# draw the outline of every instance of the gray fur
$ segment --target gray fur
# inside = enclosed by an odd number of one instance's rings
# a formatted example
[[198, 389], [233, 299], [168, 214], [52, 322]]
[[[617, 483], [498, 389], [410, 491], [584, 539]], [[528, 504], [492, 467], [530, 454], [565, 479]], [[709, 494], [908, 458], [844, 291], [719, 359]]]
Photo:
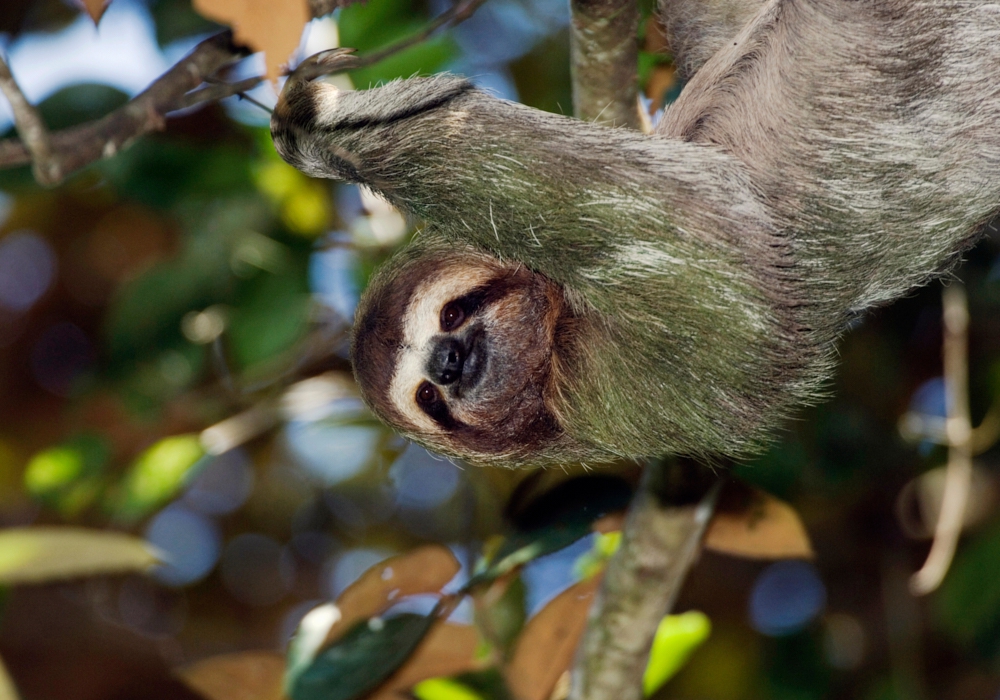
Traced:
[[[370, 185], [407, 213], [428, 223], [421, 236], [471, 244], [505, 262], [522, 263], [561, 285], [581, 320], [582, 336], [562, 361], [570, 365], [553, 401], [566, 437], [512, 461], [521, 463], [637, 457], [666, 452], [740, 455], [755, 447], [794, 406], [815, 400], [830, 370], [834, 345], [851, 314], [898, 297], [951, 265], [1000, 204], [1000, 5], [972, 0], [771, 0], [697, 72], [652, 137], [588, 124], [492, 98], [451, 75], [409, 80], [358, 93], [334, 93], [328, 85], [291, 80], [271, 125], [277, 148], [288, 161], [313, 175], [348, 179]], [[433, 444], [461, 456], [461, 446]]]

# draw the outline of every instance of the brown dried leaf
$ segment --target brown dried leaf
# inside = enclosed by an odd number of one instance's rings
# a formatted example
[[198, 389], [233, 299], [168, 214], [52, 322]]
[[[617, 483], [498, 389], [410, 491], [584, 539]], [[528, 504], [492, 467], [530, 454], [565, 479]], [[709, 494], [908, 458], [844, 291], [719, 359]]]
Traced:
[[287, 63], [299, 44], [304, 27], [311, 17], [307, 0], [193, 0], [193, 8], [205, 17], [229, 26], [233, 29], [235, 41], [265, 53], [266, 72], [269, 79], [273, 81], [280, 75], [282, 66]]
[[657, 108], [662, 107], [667, 92], [674, 88], [677, 82], [677, 77], [675, 67], [671, 64], [661, 64], [654, 67], [645, 86], [645, 91], [647, 98], [651, 100], [650, 110], [654, 113]]
[[282, 688], [285, 661], [283, 656], [274, 652], [259, 651], [227, 654], [208, 658], [180, 669], [174, 672], [187, 686], [208, 700], [284, 700]]
[[483, 664], [475, 659], [475, 652], [480, 639], [479, 635], [474, 627], [440, 622], [431, 630], [411, 657], [374, 693], [369, 700], [395, 700], [412, 697], [407, 691], [421, 681], [431, 678], [453, 676], [480, 668]]
[[607, 534], [611, 532], [621, 531], [624, 527], [626, 513], [622, 512], [610, 513], [600, 518], [593, 523], [592, 529], [596, 532], [602, 534]]
[[436, 593], [456, 575], [460, 569], [459, 563], [448, 549], [439, 545], [427, 545], [387, 560], [371, 568], [345, 590], [337, 600], [337, 606], [341, 613], [341, 618], [328, 632], [324, 646], [329, 644], [360, 621], [380, 614], [400, 599], [410, 595]]
[[555, 598], [528, 622], [517, 643], [504, 675], [513, 696], [519, 700], [548, 700], [563, 673], [570, 667], [587, 622], [589, 610], [594, 600], [601, 577], [595, 576], [572, 586]]
[[111, 0], [77, 0], [82, 8], [91, 18], [96, 26], [110, 4]]
[[756, 559], [810, 558], [814, 556], [809, 537], [796, 511], [788, 504], [760, 490], [751, 488], [738, 482], [731, 482], [723, 492], [716, 513], [708, 527], [704, 542], [705, 548], [721, 553]]

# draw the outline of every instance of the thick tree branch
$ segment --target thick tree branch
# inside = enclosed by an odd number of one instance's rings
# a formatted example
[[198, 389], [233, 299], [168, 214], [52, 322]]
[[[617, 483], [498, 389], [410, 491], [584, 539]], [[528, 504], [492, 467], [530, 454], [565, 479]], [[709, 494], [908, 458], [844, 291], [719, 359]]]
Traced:
[[59, 182], [62, 178], [58, 162], [52, 157], [48, 131], [39, 113], [26, 98], [13, 76], [6, 61], [0, 58], [0, 89], [10, 104], [14, 116], [16, 128], [32, 159], [35, 179], [42, 184], [53, 184]]
[[571, 68], [575, 117], [608, 125], [640, 129], [640, 120], [638, 102], [638, 44], [637, 37], [639, 14], [636, 0], [571, 0]]
[[712, 514], [723, 481], [701, 465], [660, 462], [646, 466], [640, 488], [633, 500], [625, 524], [621, 547], [608, 564], [586, 633], [577, 654], [570, 696], [571, 700], [641, 700], [643, 675], [654, 635], [660, 621], [670, 610], [689, 570], [696, 558], [706, 526]]
[[[221, 69], [242, 59], [249, 52], [232, 44], [230, 35], [227, 31], [203, 41], [187, 56], [154, 82], [142, 93], [120, 108], [98, 120], [49, 135], [50, 168], [46, 173], [48, 179], [39, 179], [40, 184], [51, 185], [58, 184], [70, 174], [103, 157], [110, 157], [141, 135], [164, 128], [166, 115], [172, 111], [221, 98], [250, 88], [260, 80], [242, 81], [234, 86], [213, 85], [192, 95], [188, 94]], [[18, 130], [24, 140], [8, 139], [0, 142], [0, 169], [32, 163], [35, 154], [29, 147], [30, 143], [19, 123]], [[35, 160], [37, 177], [39, 161]]]

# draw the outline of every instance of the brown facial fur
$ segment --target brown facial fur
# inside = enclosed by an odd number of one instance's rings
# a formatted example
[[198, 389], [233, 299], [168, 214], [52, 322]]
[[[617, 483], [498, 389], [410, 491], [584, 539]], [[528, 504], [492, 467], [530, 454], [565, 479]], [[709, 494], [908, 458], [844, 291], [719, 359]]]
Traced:
[[[381, 269], [358, 309], [352, 353], [356, 375], [364, 398], [377, 415], [404, 434], [441, 452], [467, 456], [472, 452], [487, 461], [536, 451], [561, 438], [562, 431], [551, 409], [557, 327], [568, 312], [561, 289], [550, 280], [521, 266], [506, 266], [476, 253], [439, 251]], [[417, 411], [414, 379], [400, 388], [391, 385], [405, 355], [424, 352], [425, 348], [408, 346], [406, 324], [423, 297], [438, 295], [442, 286], [451, 288], [463, 286], [482, 294], [483, 300], [472, 322], [483, 327], [488, 359], [484, 374], [471, 396], [457, 397], [441, 392], [448, 406], [449, 420], [439, 425]], [[442, 305], [435, 300], [435, 321]], [[422, 328], [431, 334], [441, 329]], [[451, 302], [453, 294], [443, 299]]]

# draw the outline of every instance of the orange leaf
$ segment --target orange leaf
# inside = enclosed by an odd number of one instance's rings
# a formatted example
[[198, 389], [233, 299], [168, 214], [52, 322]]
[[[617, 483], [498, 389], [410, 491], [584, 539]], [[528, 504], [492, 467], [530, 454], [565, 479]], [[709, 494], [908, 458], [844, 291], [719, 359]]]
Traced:
[[555, 598], [528, 622], [517, 643], [504, 675], [513, 696], [519, 700], [548, 700], [561, 676], [569, 668], [586, 625], [590, 608], [593, 602], [601, 577], [596, 576], [575, 584]]
[[439, 545], [427, 545], [387, 560], [369, 569], [343, 592], [336, 602], [341, 614], [339, 621], [330, 628], [324, 647], [360, 621], [380, 614], [404, 596], [419, 594], [436, 593], [456, 575], [460, 569], [459, 563], [448, 549]]
[[813, 552], [808, 534], [795, 510], [788, 504], [760, 490], [751, 488], [738, 482], [731, 482], [723, 492], [717, 511], [709, 524], [704, 542], [705, 548], [721, 553], [750, 558], [764, 559], [813, 558]]
[[96, 26], [112, 0], [77, 0], [84, 10], [91, 18]]
[[268, 78], [273, 81], [279, 76], [282, 65], [286, 64], [299, 45], [303, 29], [310, 17], [306, 0], [193, 0], [194, 9], [207, 18], [228, 25], [233, 29], [236, 42], [248, 45], [257, 50], [264, 52]]
[[258, 651], [227, 654], [208, 658], [177, 670], [176, 675], [189, 687], [207, 700], [280, 700], [284, 698], [282, 688], [285, 660], [283, 656], [273, 652]]
[[620, 531], [624, 528], [625, 516], [627, 515], [623, 512], [614, 512], [606, 515], [595, 521], [592, 528], [595, 532], [602, 534], [607, 534], [611, 532]]

